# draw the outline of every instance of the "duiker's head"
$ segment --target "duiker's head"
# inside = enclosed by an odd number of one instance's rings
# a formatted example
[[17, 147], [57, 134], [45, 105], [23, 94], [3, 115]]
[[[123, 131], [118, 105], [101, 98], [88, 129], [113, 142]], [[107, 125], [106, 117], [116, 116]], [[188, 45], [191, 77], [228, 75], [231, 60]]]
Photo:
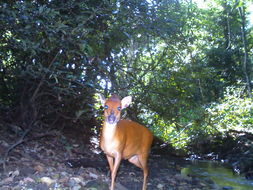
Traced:
[[107, 122], [109, 124], [116, 124], [120, 119], [122, 109], [123, 109], [129, 106], [129, 105], [132, 101], [132, 97], [130, 96], [128, 96], [120, 100], [119, 96], [115, 94], [110, 97], [107, 99], [105, 99], [103, 95], [100, 94], [100, 99], [101, 103], [104, 107], [104, 112], [105, 122]]

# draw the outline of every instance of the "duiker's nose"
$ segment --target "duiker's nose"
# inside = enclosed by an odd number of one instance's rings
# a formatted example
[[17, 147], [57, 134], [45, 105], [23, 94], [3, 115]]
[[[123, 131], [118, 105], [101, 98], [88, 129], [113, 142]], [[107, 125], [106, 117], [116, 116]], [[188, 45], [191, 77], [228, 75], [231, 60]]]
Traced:
[[107, 118], [107, 122], [110, 124], [114, 124], [116, 121], [116, 116], [114, 114], [110, 114]]

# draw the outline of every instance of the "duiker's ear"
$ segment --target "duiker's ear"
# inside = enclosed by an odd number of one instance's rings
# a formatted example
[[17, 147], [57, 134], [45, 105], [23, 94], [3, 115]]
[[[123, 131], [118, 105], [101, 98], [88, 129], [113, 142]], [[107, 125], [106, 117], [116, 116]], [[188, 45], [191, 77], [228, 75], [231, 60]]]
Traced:
[[122, 108], [123, 109], [127, 107], [131, 104], [132, 100], [132, 97], [130, 96], [128, 96], [126, 97], [121, 100]]
[[101, 101], [102, 106], [104, 106], [106, 100], [104, 96], [102, 94], [98, 94], [98, 95], [100, 99], [100, 103]]

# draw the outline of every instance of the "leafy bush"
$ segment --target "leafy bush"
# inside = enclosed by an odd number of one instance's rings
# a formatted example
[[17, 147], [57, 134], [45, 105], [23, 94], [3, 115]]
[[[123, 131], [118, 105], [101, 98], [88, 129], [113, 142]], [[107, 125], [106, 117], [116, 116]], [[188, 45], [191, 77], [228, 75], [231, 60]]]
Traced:
[[[217, 149], [219, 144], [221, 145], [227, 142], [226, 138], [235, 131], [242, 132], [252, 133], [253, 119], [253, 106], [252, 99], [244, 95], [244, 87], [232, 86], [226, 89], [223, 98], [218, 101], [205, 106], [200, 106], [187, 110], [182, 110], [177, 113], [178, 117], [169, 121], [164, 120], [155, 113], [143, 110], [143, 112], [140, 116], [140, 119], [145, 121], [145, 124], [151, 128], [157, 136], [169, 143], [171, 143], [175, 148], [184, 149], [188, 147], [198, 147], [198, 152], [200, 153]], [[230, 138], [230, 142], [234, 141]]]
[[0, 112], [2, 111], [3, 118], [1, 121], [14, 124], [25, 130], [34, 126], [43, 128], [48, 127], [73, 128], [73, 125], [82, 128], [86, 127], [89, 130], [93, 116], [93, 95], [98, 87], [96, 77], [103, 68], [101, 65], [98, 70], [99, 61], [93, 55], [98, 53], [93, 47], [95, 42], [97, 48], [100, 47], [97, 43], [101, 38], [98, 34], [106, 30], [99, 27], [101, 22], [105, 22], [108, 18], [104, 16], [100, 16], [102, 11], [106, 12], [108, 7], [102, 2], [98, 4], [102, 7], [97, 9], [97, 2], [91, 1], [82, 2], [76, 1], [14, 1], [12, 2], [1, 2], [0, 24], [1, 26], [0, 37], [0, 59], [2, 62], [0, 65]]
[[247, 97], [244, 96], [243, 92], [244, 88], [232, 87], [228, 87], [226, 91], [225, 92], [224, 97], [220, 102], [211, 104], [209, 108], [206, 109], [207, 116], [206, 119], [206, 123], [212, 128], [223, 133], [232, 130], [251, 132], [253, 132], [252, 125], [253, 127], [253, 103], [251, 98]]

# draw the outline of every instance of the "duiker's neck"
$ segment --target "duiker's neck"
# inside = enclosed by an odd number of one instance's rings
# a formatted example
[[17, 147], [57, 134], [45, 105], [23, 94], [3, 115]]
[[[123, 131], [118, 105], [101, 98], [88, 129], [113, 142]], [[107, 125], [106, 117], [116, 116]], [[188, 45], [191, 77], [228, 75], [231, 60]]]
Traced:
[[103, 126], [103, 131], [102, 129], [103, 137], [107, 139], [109, 138], [112, 138], [116, 132], [117, 127], [117, 123], [113, 124], [108, 124], [110, 123], [105, 122]]

